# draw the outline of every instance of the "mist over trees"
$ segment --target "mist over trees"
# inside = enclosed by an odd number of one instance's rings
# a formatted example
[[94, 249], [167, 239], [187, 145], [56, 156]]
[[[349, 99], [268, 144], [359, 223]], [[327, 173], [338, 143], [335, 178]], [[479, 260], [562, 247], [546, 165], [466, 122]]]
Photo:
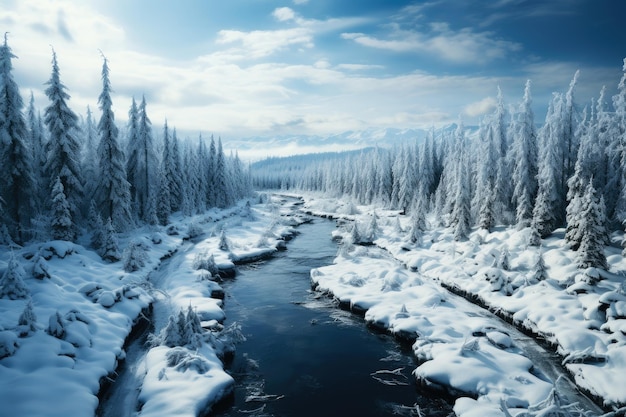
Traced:
[[170, 215], [178, 210], [189, 216], [213, 207], [227, 207], [252, 192], [251, 177], [236, 155], [224, 155], [220, 137], [217, 142], [211, 137], [208, 153], [204, 141], [186, 140], [181, 142], [165, 122], [162, 136], [155, 134], [149, 117], [147, 100], [143, 96], [138, 106], [134, 98], [130, 104], [128, 128], [122, 136], [113, 111], [113, 91], [108, 60], [104, 56], [101, 74], [102, 90], [98, 98], [99, 118], [87, 107], [85, 120], [71, 109], [68, 89], [62, 81], [62, 74], [56, 52], [52, 51], [51, 72], [45, 91], [48, 101], [42, 114], [37, 109], [32, 92], [27, 109], [14, 79], [12, 61], [16, 57], [12, 52], [5, 35], [0, 51], [0, 160], [5, 174], [0, 182], [0, 243], [20, 245], [34, 240], [59, 239], [74, 241], [88, 229], [91, 233], [92, 246], [109, 260], [120, 259], [114, 233], [145, 224], [167, 224]]
[[467, 239], [471, 226], [488, 230], [497, 225], [531, 229], [529, 245], [537, 246], [557, 229], [566, 227], [565, 240], [572, 250], [578, 251], [579, 267], [607, 268], [603, 248], [610, 243], [610, 232], [622, 231], [626, 220], [626, 59], [617, 94], [609, 99], [603, 87], [597, 100], [582, 106], [574, 102], [579, 73], [574, 74], [566, 92], [553, 94], [543, 125], [538, 129], [532, 109], [531, 80], [526, 82], [519, 105], [507, 106], [498, 87], [496, 109], [484, 118], [477, 130], [465, 129], [463, 124], [431, 131], [424, 140], [393, 146], [389, 149], [375, 148], [326, 158], [318, 156], [265, 160], [252, 165], [254, 185], [263, 188], [299, 189], [322, 192], [332, 196], [348, 196], [355, 204], [376, 204], [412, 215], [410, 241], [417, 241], [426, 224], [423, 213], [431, 213], [436, 222], [429, 227], [443, 226], [453, 228], [455, 240]]

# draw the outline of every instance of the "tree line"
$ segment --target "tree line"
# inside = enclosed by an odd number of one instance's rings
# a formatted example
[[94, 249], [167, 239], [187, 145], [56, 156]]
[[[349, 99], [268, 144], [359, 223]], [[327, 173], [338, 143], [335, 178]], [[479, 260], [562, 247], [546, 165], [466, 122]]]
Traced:
[[378, 204], [410, 214], [413, 222], [412, 233], [418, 234], [426, 228], [425, 215], [432, 212], [438, 226], [452, 227], [456, 241], [467, 239], [472, 227], [490, 230], [496, 225], [516, 226], [520, 229], [530, 228], [529, 244], [537, 246], [558, 228], [565, 228], [565, 241], [577, 254], [578, 266], [608, 268], [603, 250], [613, 232], [622, 232], [626, 218], [626, 59], [616, 95], [608, 98], [605, 89], [581, 110], [575, 102], [575, 91], [579, 75], [577, 71], [564, 93], [554, 93], [550, 101], [544, 124], [537, 128], [532, 108], [531, 82], [527, 80], [522, 100], [515, 106], [507, 107], [499, 88], [495, 110], [482, 120], [476, 132], [469, 133], [460, 121], [454, 129], [431, 129], [426, 139], [385, 149], [377, 148], [330, 161], [314, 160], [297, 168], [287, 160], [259, 164], [253, 173], [256, 186], [322, 191], [334, 196], [348, 196], [360, 204]]
[[42, 115], [36, 108], [32, 91], [27, 109], [13, 76], [12, 59], [16, 58], [8, 44], [6, 33], [0, 49], [0, 162], [3, 172], [0, 188], [0, 243], [23, 243], [34, 240], [57, 239], [74, 241], [85, 227], [99, 224], [120, 231], [144, 224], [167, 224], [172, 213], [180, 211], [185, 215], [200, 213], [211, 207], [225, 208], [251, 192], [251, 177], [237, 155], [225, 156], [220, 137], [216, 142], [212, 135], [207, 145], [201, 136], [197, 141], [179, 140], [175, 129], [170, 129], [166, 120], [160, 138], [156, 139], [148, 113], [145, 95], [138, 104], [133, 97], [128, 116], [126, 134], [121, 136], [112, 107], [112, 89], [108, 62], [104, 55], [101, 74], [102, 90], [98, 98], [100, 117], [97, 122], [89, 107], [84, 121], [68, 106], [70, 96], [61, 80], [57, 54], [52, 50], [52, 72], [44, 90], [49, 102]]

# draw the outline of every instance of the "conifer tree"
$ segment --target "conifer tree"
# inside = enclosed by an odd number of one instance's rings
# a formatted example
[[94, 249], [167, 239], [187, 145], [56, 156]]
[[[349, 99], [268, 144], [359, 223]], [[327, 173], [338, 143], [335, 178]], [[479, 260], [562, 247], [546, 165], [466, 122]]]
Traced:
[[34, 201], [37, 191], [35, 180], [33, 173], [32, 144], [28, 143], [28, 129], [22, 112], [24, 105], [18, 86], [12, 76], [12, 60], [14, 56], [7, 42], [7, 36], [5, 33], [4, 42], [0, 47], [0, 163], [5, 174], [0, 184], [0, 197], [4, 202], [2, 211], [4, 214], [0, 219], [7, 227], [14, 240], [20, 243], [24, 241], [26, 237], [25, 233], [34, 214]]
[[[169, 206], [172, 213], [180, 210], [182, 201], [182, 194], [183, 182], [181, 170], [180, 155], [179, 147], [175, 128], [170, 139], [168, 124], [166, 120], [164, 127], [163, 151], [162, 156], [162, 181], [165, 181], [169, 194]], [[163, 190], [164, 185], [161, 185], [161, 190]]]
[[516, 205], [516, 220], [518, 228], [521, 229], [530, 225], [533, 215], [533, 207], [537, 191], [537, 159], [538, 155], [537, 146], [537, 136], [534, 121], [534, 116], [532, 108], [532, 101], [530, 87], [530, 80], [527, 80], [524, 93], [524, 97], [514, 126], [513, 158], [514, 162], [514, 168], [512, 176], [513, 188], [513, 201]]
[[26, 305], [23, 311], [19, 317], [18, 322], [20, 337], [23, 337], [31, 334], [37, 331], [36, 322], [37, 324], [37, 318], [34, 311], [32, 300], [29, 300]]
[[30, 138], [28, 142], [32, 149], [33, 167], [33, 171], [36, 193], [34, 197], [36, 204], [35, 211], [40, 213], [43, 212], [44, 202], [47, 198], [48, 185], [44, 169], [46, 161], [46, 145], [45, 134], [40, 113], [36, 111], [33, 92], [31, 90], [31, 94], [27, 114], [27, 124]]
[[214, 183], [216, 198], [216, 207], [221, 208], [227, 208], [231, 203], [230, 198], [229, 185], [227, 176], [226, 161], [222, 146], [221, 138], [218, 138], [218, 142], [216, 156], [216, 167]]
[[604, 252], [604, 247], [607, 242], [606, 219], [605, 206], [603, 198], [598, 196], [596, 191], [593, 185], [593, 181], [589, 181], [582, 200], [581, 209], [581, 219], [580, 226], [581, 241], [577, 256], [577, 264], [579, 268], [585, 268], [594, 267], [604, 269], [608, 269], [608, 264]]
[[165, 168], [163, 165], [159, 171], [160, 175], [157, 203], [156, 210], [156, 214], [159, 224], [164, 226], [169, 223], [169, 217], [172, 211], [171, 204], [171, 194], [167, 179], [165, 173]]
[[560, 192], [560, 181], [562, 165], [562, 159], [559, 155], [562, 151], [559, 141], [560, 137], [554, 132], [560, 130], [560, 111], [562, 100], [561, 95], [555, 95], [550, 105], [544, 126], [541, 131], [541, 148], [537, 179], [538, 179], [538, 191], [533, 212], [533, 223], [541, 237], [544, 238], [551, 234], [563, 221], [565, 195]]
[[51, 224], [52, 238], [58, 240], [74, 241], [75, 236], [75, 228], [73, 222], [69, 204], [65, 194], [63, 184], [58, 176], [52, 189], [51, 200]]
[[68, 107], [67, 102], [70, 97], [60, 79], [60, 73], [56, 55], [53, 50], [52, 71], [50, 80], [46, 83], [48, 87], [44, 90], [51, 103], [46, 107], [44, 120], [49, 132], [49, 140], [47, 144], [47, 159], [45, 167], [47, 177], [51, 180], [49, 187], [52, 189], [58, 178], [61, 183], [69, 205], [69, 211], [71, 218], [75, 221], [80, 218], [79, 211], [84, 193], [82, 176], [80, 168], [80, 151], [81, 147], [77, 137], [79, 131], [78, 118], [74, 112]]
[[99, 180], [98, 163], [99, 165], [97, 150], [98, 145], [97, 136], [96, 125], [94, 121], [92, 112], [89, 106], [87, 108], [87, 115], [84, 126], [84, 141], [82, 151], [82, 156], [81, 163], [84, 182], [84, 192], [87, 199], [91, 202], [95, 195], [96, 190]]
[[105, 261], [112, 262], [116, 262], [121, 259], [121, 255], [119, 249], [119, 245], [116, 232], [113, 225], [111, 218], [108, 218], [104, 230], [104, 240], [103, 245], [101, 249], [101, 256]]
[[30, 292], [24, 281], [26, 275], [24, 270], [18, 261], [13, 251], [11, 251], [9, 261], [6, 269], [0, 279], [0, 298], [7, 298], [13, 300], [29, 298]]
[[104, 218], [110, 217], [115, 227], [123, 230], [132, 224], [130, 205], [130, 186], [128, 182], [124, 162], [124, 155], [118, 141], [119, 130], [115, 123], [114, 113], [112, 109], [111, 88], [109, 77], [109, 71], [107, 59], [103, 58], [102, 76], [103, 88], [98, 100], [102, 114], [97, 127], [100, 138], [98, 149], [98, 175], [99, 179], [96, 196]]
[[479, 227], [488, 231], [494, 226], [496, 220], [495, 212], [496, 198], [498, 189], [496, 185], [500, 160], [497, 150], [493, 124], [490, 123], [481, 127], [481, 140], [482, 150], [477, 162], [477, 186], [474, 197], [474, 206], [478, 208], [478, 223]]

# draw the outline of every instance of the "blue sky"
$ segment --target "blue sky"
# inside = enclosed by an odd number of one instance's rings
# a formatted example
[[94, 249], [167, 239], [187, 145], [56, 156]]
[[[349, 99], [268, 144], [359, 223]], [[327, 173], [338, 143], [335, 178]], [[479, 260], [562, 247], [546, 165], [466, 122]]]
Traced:
[[504, 0], [482, 1], [437, 0], [429, 1], [379, 0], [340, 1], [334, 0], [190, 0], [177, 2], [157, 0], [82, 0], [0, 0], [0, 29], [9, 32], [9, 43], [18, 58], [14, 63], [15, 75], [26, 96], [32, 90], [39, 107], [47, 105], [43, 90], [50, 73], [50, 44], [57, 52], [63, 80], [72, 96], [70, 103], [75, 112], [84, 113], [88, 104], [95, 110], [100, 87], [101, 51], [109, 58], [117, 119], [124, 122], [131, 97], [147, 96], [149, 114], [156, 127], [166, 120], [181, 131], [220, 135], [226, 139], [291, 134], [329, 134], [375, 127], [430, 127], [462, 120], [472, 125], [492, 110], [499, 85], [508, 104], [515, 106], [521, 98], [526, 79], [531, 79], [537, 121], [542, 122], [552, 91], [564, 91], [576, 70], [581, 71], [576, 100], [583, 106], [606, 85], [611, 94], [620, 80], [626, 49], [626, 32], [620, 20], [626, 13], [626, 2], [619, 0]]

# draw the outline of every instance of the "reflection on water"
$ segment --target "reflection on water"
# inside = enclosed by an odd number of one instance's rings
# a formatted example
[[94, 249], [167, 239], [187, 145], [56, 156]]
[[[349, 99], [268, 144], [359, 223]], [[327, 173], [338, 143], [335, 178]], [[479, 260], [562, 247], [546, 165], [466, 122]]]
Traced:
[[311, 291], [309, 269], [333, 263], [337, 248], [330, 238], [334, 223], [323, 219], [300, 227], [300, 234], [288, 244], [288, 250], [277, 254], [273, 260], [240, 268], [237, 277], [223, 284], [227, 294], [225, 302], [226, 324], [238, 321], [247, 340], [238, 345], [236, 355], [227, 368], [238, 383], [232, 396], [215, 408], [213, 416], [296, 416], [300, 417], [337, 415], [354, 416], [413, 416], [417, 415], [448, 416], [452, 409], [445, 401], [420, 394], [411, 373], [416, 366], [410, 349], [397, 343], [390, 336], [369, 331], [361, 318], [339, 308], [331, 299]]

